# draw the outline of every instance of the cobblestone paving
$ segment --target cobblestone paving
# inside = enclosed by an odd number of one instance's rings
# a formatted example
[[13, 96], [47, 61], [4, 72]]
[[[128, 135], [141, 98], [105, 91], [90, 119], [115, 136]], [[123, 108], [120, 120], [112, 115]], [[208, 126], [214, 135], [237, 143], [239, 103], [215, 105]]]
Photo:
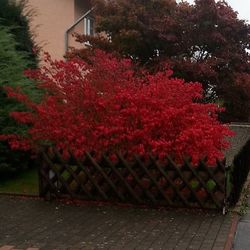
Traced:
[[204, 250], [212, 249], [216, 250], [223, 249], [228, 235], [231, 224], [231, 215], [223, 216], [220, 214], [209, 212], [210, 213], [185, 211], [145, 209], [139, 208], [128, 208], [104, 206], [100, 207], [88, 205], [74, 206], [76, 205], [68, 205], [56, 202], [51, 203], [40, 200], [28, 199], [0, 196], [0, 250], [9, 250], [8, 247], [12, 250], [37, 248], [47, 250], [54, 249], [63, 250], [94, 249], [129, 250], [133, 249], [140, 250], [149, 249], [153, 250], [184, 249], [200, 249]]

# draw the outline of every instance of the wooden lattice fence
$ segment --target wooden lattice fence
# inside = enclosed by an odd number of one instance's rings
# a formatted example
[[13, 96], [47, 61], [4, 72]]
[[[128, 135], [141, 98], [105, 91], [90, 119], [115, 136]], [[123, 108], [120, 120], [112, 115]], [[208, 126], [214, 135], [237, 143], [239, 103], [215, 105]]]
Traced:
[[193, 166], [188, 159], [181, 165], [176, 164], [170, 157], [164, 164], [151, 157], [145, 161], [139, 157], [135, 156], [133, 160], [126, 160], [122, 155], [117, 155], [117, 160], [115, 163], [110, 161], [105, 155], [101, 159], [97, 161], [88, 152], [82, 160], [76, 159], [71, 153], [69, 160], [65, 161], [59, 152], [55, 149], [51, 149], [41, 151], [39, 160], [40, 166], [39, 170], [40, 190], [40, 196], [49, 198], [56, 197], [61, 198], [66, 197], [76, 199], [80, 199], [98, 201], [104, 201], [135, 204], [141, 204], [153, 206], [163, 206], [196, 208], [206, 208], [225, 209], [227, 195], [226, 188], [226, 170], [224, 162], [217, 162], [216, 166], [211, 167], [207, 166], [203, 161], [197, 166]]

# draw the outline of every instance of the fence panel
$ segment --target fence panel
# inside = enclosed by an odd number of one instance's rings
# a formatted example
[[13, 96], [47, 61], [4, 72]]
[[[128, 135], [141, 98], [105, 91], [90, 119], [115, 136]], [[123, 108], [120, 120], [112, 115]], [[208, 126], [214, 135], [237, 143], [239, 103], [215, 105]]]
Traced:
[[40, 159], [39, 177], [40, 181], [40, 195], [43, 197], [69, 197], [73, 199], [78, 199], [127, 203], [154, 206], [161, 206], [197, 208], [204, 208], [225, 209], [227, 195], [226, 190], [226, 173], [225, 162], [218, 161], [216, 165], [212, 167], [201, 161], [198, 166], [193, 166], [190, 160], [185, 160], [185, 163], [181, 165], [177, 164], [169, 156], [164, 164], [152, 156], [145, 160], [135, 155], [134, 160], [127, 160], [121, 155], [117, 155], [117, 159], [114, 163], [105, 155], [98, 161], [87, 152], [83, 160], [76, 159], [71, 152], [69, 160], [64, 160], [61, 154], [55, 149], [50, 148], [41, 152]]

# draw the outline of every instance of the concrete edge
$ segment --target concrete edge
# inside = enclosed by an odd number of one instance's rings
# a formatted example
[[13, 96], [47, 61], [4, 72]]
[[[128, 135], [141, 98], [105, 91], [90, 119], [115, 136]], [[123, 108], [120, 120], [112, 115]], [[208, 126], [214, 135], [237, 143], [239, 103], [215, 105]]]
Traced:
[[237, 213], [234, 213], [231, 225], [228, 236], [227, 237], [226, 243], [224, 249], [225, 250], [232, 250], [233, 246], [234, 238], [236, 233], [237, 227], [240, 217]]
[[239, 127], [250, 128], [250, 124], [235, 124], [231, 123], [230, 125], [229, 123], [229, 127]]
[[0, 192], [0, 196], [4, 196], [15, 197], [20, 197], [29, 198], [33, 198], [42, 199], [38, 196], [40, 195], [25, 194], [11, 193], [6, 193]]

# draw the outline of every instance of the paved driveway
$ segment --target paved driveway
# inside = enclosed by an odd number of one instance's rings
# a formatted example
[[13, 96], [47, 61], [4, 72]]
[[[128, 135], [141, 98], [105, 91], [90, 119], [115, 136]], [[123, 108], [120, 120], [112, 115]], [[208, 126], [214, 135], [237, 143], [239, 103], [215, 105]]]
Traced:
[[237, 231], [235, 236], [235, 240], [233, 249], [236, 250], [249, 250], [250, 248], [250, 198], [248, 201], [248, 206], [246, 214], [242, 217], [238, 224]]
[[15, 246], [16, 249], [26, 249], [31, 247], [48, 250], [53, 249], [111, 249], [116, 250], [125, 249], [129, 250], [134, 249], [165, 249], [200, 249], [204, 250], [209, 249], [219, 250], [224, 248], [228, 235], [232, 219], [230, 215], [224, 216], [220, 214], [212, 212], [206, 213], [197, 211], [189, 212], [182, 210], [177, 211], [173, 210], [160, 210], [136, 208], [128, 208], [104, 206], [97, 207], [89, 204], [78, 206], [65, 204], [57, 202], [51, 203], [36, 199], [25, 199], [13, 197], [0, 196], [0, 249], [5, 245]]

